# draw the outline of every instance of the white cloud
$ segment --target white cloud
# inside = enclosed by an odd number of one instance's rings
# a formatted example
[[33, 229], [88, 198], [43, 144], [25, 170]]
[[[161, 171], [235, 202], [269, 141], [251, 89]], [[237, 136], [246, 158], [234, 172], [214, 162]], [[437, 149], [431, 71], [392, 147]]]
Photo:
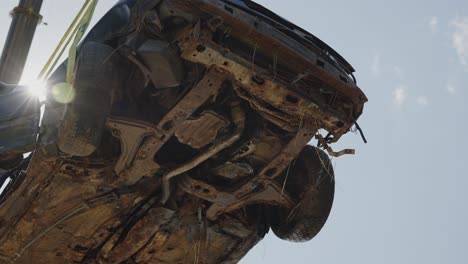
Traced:
[[432, 33], [436, 33], [438, 29], [438, 18], [434, 16], [430, 18], [428, 22], [429, 29], [430, 29]]
[[376, 52], [375, 51], [372, 58], [371, 69], [372, 75], [377, 78], [380, 77], [381, 73], [380, 64], [380, 55]]
[[394, 70], [395, 74], [396, 75], [398, 79], [403, 80], [404, 78], [404, 71], [398, 66], [394, 66]]
[[468, 17], [463, 17], [465, 18], [456, 18], [452, 21], [451, 25], [454, 29], [454, 31], [452, 35], [452, 39], [453, 45], [456, 50], [459, 60], [463, 65], [468, 65]]
[[407, 97], [407, 87], [404, 85], [400, 85], [396, 86], [392, 93], [393, 99], [393, 103], [397, 106], [399, 107], [400, 106], [406, 101]]
[[429, 105], [430, 103], [429, 99], [425, 96], [420, 96], [417, 98], [417, 102], [419, 105], [424, 107]]
[[449, 85], [446, 86], [447, 91], [452, 95], [455, 95], [456, 93], [456, 88], [453, 86], [449, 84]]

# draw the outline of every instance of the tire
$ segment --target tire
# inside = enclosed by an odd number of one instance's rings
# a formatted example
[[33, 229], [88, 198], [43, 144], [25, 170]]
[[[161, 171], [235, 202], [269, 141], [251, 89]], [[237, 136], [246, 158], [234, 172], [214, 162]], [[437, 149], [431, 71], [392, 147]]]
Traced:
[[120, 58], [111, 46], [94, 42], [88, 42], [81, 47], [77, 56], [75, 75], [75, 79], [73, 85], [75, 95], [72, 102], [68, 104], [65, 113], [64, 118], [59, 128], [57, 144], [60, 150], [65, 153], [74, 156], [89, 156], [99, 147], [105, 127], [105, 121], [111, 111], [113, 93], [119, 84], [123, 83], [119, 70]]
[[293, 163], [289, 171], [283, 173], [281, 179], [286, 180], [285, 190], [297, 201], [297, 206], [291, 209], [276, 207], [272, 208], [272, 213], [270, 217], [271, 227], [276, 236], [284, 240], [299, 242], [309, 241], [318, 234], [324, 225], [330, 213], [333, 203], [335, 182], [333, 169], [328, 155], [321, 150], [311, 146], [306, 146]]

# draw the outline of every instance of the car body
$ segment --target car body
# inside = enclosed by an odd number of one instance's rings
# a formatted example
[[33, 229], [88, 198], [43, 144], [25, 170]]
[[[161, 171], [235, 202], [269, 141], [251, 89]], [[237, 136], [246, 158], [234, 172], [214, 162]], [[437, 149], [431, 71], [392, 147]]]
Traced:
[[[49, 81], [48, 97], [36, 147], [30, 148], [30, 141], [25, 141], [23, 150], [12, 153], [34, 152], [31, 158], [16, 162], [16, 168], [7, 170], [13, 180], [0, 201], [0, 263], [186, 263], [237, 263], [271, 228], [280, 238], [297, 241], [309, 240], [318, 233], [325, 222], [332, 206], [334, 187], [333, 171], [328, 157], [321, 149], [305, 146], [313, 139], [333, 157], [353, 151], [334, 152], [329, 146], [355, 126], [367, 99], [355, 82], [352, 66], [335, 51], [317, 38], [252, 1], [184, 0], [161, 0], [133, 1], [127, 0], [118, 2], [93, 28], [78, 48], [72, 99], [64, 100], [60, 93], [66, 79], [67, 62], [59, 67]], [[37, 127], [33, 121], [30, 132], [10, 135], [9, 142], [18, 142]], [[3, 133], [14, 118], [5, 119]], [[319, 130], [327, 131], [327, 136], [320, 135]]]

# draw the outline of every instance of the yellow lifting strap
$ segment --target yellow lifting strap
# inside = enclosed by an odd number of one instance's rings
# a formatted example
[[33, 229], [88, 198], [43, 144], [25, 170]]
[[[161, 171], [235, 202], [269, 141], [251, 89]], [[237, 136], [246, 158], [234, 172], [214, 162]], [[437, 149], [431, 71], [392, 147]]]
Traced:
[[62, 56], [65, 50], [72, 40], [73, 38], [73, 41], [69, 49], [69, 53], [67, 65], [67, 70], [66, 81], [70, 86], [74, 80], [74, 71], [76, 56], [76, 52], [77, 46], [84, 35], [89, 25], [95, 10], [98, 0], [86, 0], [82, 7], [63, 36], [55, 49], [42, 69], [38, 77], [39, 80], [46, 80], [49, 78], [57, 63]]

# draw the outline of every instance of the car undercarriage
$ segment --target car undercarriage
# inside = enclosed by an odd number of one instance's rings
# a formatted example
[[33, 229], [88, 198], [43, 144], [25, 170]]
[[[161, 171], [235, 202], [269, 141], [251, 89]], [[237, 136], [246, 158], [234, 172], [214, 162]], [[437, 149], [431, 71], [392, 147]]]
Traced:
[[334, 175], [329, 156], [352, 154], [353, 150], [333, 151], [330, 145], [355, 126], [367, 99], [358, 87], [352, 74], [354, 70], [341, 56], [315, 37], [250, 1], [184, 0], [121, 1], [98, 22], [78, 48], [72, 96], [64, 97], [62, 89], [67, 69], [65, 62], [51, 77], [37, 144], [32, 155], [16, 163], [16, 169], [10, 170], [12, 181], [0, 199], [0, 263], [237, 263], [270, 229], [280, 238], [293, 241], [310, 241], [320, 230], [330, 214], [334, 192]]

